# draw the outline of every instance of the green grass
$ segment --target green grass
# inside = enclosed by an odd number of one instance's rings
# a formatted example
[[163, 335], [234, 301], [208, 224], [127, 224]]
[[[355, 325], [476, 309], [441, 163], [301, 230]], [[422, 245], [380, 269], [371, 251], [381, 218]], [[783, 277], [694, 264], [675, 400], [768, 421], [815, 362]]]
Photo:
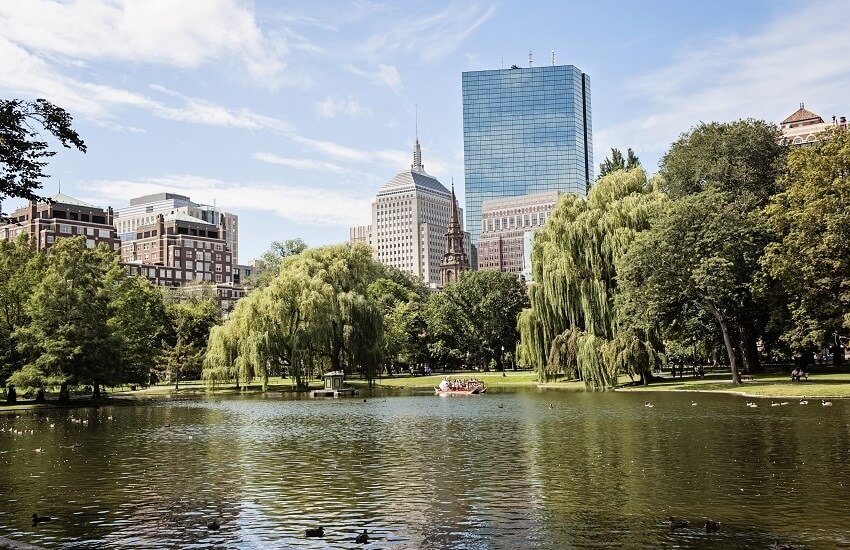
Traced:
[[774, 374], [754, 375], [753, 380], [734, 387], [731, 383], [729, 374], [710, 374], [701, 380], [685, 378], [657, 382], [647, 386], [618, 387], [618, 391], [698, 391], [738, 393], [759, 397], [850, 397], [850, 373], [830, 373], [828, 374], [811, 374], [808, 381], [790, 383], [788, 374]]
[[[465, 371], [458, 373], [439, 373], [428, 376], [419, 376], [399, 375], [381, 378], [375, 381], [375, 386], [380, 387], [402, 389], [432, 389], [439, 385], [444, 376], [448, 376], [452, 378], [466, 379], [475, 378], [482, 381], [487, 387], [533, 387], [537, 385], [537, 374], [530, 371], [506, 371], [504, 376], [499, 372], [471, 372]], [[366, 386], [366, 381], [362, 379], [347, 379], [346, 383], [355, 386]]]

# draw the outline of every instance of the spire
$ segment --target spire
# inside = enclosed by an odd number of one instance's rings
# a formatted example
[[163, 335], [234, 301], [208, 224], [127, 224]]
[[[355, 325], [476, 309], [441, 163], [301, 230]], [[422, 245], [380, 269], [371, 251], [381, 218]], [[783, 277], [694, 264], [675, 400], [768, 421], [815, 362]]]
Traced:
[[455, 199], [454, 182], [452, 175], [451, 184], [451, 200], [452, 206], [451, 217], [449, 225], [450, 231], [457, 226], [459, 229], [459, 223], [458, 218], [456, 198]]
[[420, 145], [418, 139], [418, 106], [416, 106], [415, 133], [415, 143], [413, 155], [413, 163], [411, 166], [411, 170], [416, 172], [423, 173], [425, 172], [424, 167], [422, 163], [422, 158]]
[[419, 142], [417, 137], [415, 143], [413, 157], [413, 163], [411, 166], [412, 171], [423, 173], [424, 171], [424, 166], [422, 162], [421, 150]]

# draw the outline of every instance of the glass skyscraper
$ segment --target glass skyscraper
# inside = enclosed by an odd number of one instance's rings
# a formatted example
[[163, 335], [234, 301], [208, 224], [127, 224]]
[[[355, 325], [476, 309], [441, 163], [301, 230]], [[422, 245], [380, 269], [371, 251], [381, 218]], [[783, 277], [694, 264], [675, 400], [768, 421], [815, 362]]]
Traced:
[[462, 73], [466, 223], [472, 242], [476, 244], [482, 231], [481, 210], [483, 200], [555, 190], [585, 195], [587, 182], [593, 180], [593, 164], [590, 83], [589, 77], [575, 66], [547, 66], [466, 72]]

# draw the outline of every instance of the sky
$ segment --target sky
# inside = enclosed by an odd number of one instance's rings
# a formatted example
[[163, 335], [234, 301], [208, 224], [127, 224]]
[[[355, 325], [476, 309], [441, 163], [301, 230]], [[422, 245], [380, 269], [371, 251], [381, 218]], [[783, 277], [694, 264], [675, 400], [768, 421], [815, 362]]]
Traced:
[[0, 0], [0, 98], [45, 98], [68, 110], [89, 152], [63, 150], [50, 160], [44, 194], [64, 193], [101, 206], [125, 207], [131, 197], [163, 191], [180, 193], [240, 215], [240, 263], [261, 255], [273, 240], [301, 237], [313, 246], [348, 240], [348, 226], [369, 223], [371, 202], [380, 186], [411, 164], [416, 118], [425, 169], [447, 184], [454, 178], [460, 204], [464, 204], [461, 72], [528, 64], [529, 50], [536, 63], [573, 64], [590, 76], [595, 161], [599, 164], [613, 148], [633, 148], [651, 173], [672, 141], [699, 122], [759, 118], [778, 123], [802, 103], [825, 118], [850, 114], [850, 1], [749, 0], [702, 2], [662, 1], [447, 2], [350, 0], [309, 2], [222, 0]]

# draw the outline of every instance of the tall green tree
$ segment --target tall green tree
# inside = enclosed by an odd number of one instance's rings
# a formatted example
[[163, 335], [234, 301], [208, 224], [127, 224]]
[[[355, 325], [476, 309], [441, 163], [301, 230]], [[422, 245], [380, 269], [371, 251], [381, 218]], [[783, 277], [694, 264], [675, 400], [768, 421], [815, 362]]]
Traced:
[[499, 370], [504, 371], [506, 353], [514, 353], [518, 341], [517, 316], [529, 304], [525, 284], [513, 274], [499, 271], [476, 271], [463, 273], [459, 281], [446, 285], [441, 292], [431, 295], [426, 305], [425, 316], [432, 355], [443, 364], [456, 365], [463, 363], [489, 368], [491, 362]]
[[103, 247], [87, 248], [84, 237], [58, 239], [49, 251], [43, 278], [36, 286], [26, 305], [26, 312], [30, 320], [28, 324], [17, 329], [14, 336], [19, 340], [18, 349], [28, 357], [28, 362], [10, 377], [9, 384], [37, 389], [42, 398], [46, 386], [60, 386], [60, 400], [69, 399], [68, 386], [79, 384], [93, 384], [96, 394], [101, 386], [114, 378], [114, 364], [108, 360], [114, 349], [114, 340], [108, 326], [109, 314], [109, 296], [113, 285], [123, 272], [113, 251]]
[[713, 189], [665, 202], [663, 213], [654, 220], [651, 229], [640, 234], [618, 264], [620, 291], [635, 305], [632, 310], [641, 310], [646, 317], [654, 319], [668, 328], [692, 322], [694, 312], [702, 310], [716, 321], [726, 349], [734, 384], [740, 383], [739, 360], [743, 352], [741, 332], [751, 314], [753, 284], [761, 256], [770, 236], [762, 215], [743, 200], [732, 200], [728, 193]]
[[295, 238], [282, 241], [273, 241], [267, 251], [261, 256], [254, 274], [247, 281], [248, 285], [254, 288], [258, 288], [266, 286], [279, 274], [284, 259], [300, 254], [308, 248], [307, 244], [301, 238]]
[[610, 157], [606, 158], [600, 165], [600, 171], [597, 177], [599, 179], [609, 174], [619, 170], [630, 170], [641, 166], [639, 159], [632, 149], [628, 148], [626, 157], [624, 157], [621, 151], [616, 148], [612, 148]]
[[427, 361], [427, 345], [424, 312], [424, 303], [423, 294], [414, 290], [410, 285], [405, 285], [388, 278], [381, 278], [370, 285], [368, 290], [370, 298], [376, 301], [381, 309], [384, 321], [383, 354], [383, 361], [388, 371], [397, 366], [418, 364]]
[[[725, 123], [704, 123], [681, 135], [661, 160], [660, 169], [664, 190], [674, 199], [708, 190], [721, 191], [714, 197], [736, 202], [752, 213], [764, 207], [778, 190], [777, 181], [783, 170], [787, 149], [779, 144], [781, 135], [779, 129], [773, 124], [758, 120], [748, 119]], [[737, 346], [742, 350], [743, 367], [749, 371], [761, 370], [756, 342], [764, 334], [771, 317], [770, 293], [749, 292], [745, 297], [747, 303], [739, 320], [740, 326], [735, 338], [741, 339]], [[757, 273], [753, 273], [748, 278], [757, 279]], [[758, 270], [758, 264], [747, 264]]]
[[46, 176], [43, 171], [47, 163], [46, 159], [56, 154], [43, 139], [38, 127], [46, 131], [59, 141], [61, 145], [67, 148], [73, 147], [85, 153], [87, 147], [72, 126], [73, 119], [68, 112], [44, 99], [29, 101], [14, 99], [12, 100], [0, 100], [0, 206], [6, 198], [13, 197], [36, 201], [41, 199], [36, 192], [42, 187], [41, 180]]
[[118, 280], [110, 293], [109, 300], [110, 317], [107, 322], [116, 344], [111, 360], [116, 361], [118, 366], [112, 384], [126, 383], [146, 385], [150, 383], [152, 368], [172, 329], [162, 289], [155, 287], [145, 278], [136, 276], [125, 276]]
[[[815, 145], [792, 148], [787, 161], [787, 171], [779, 181], [780, 192], [772, 198], [765, 210], [771, 227], [779, 238], [768, 246], [761, 263], [770, 276], [779, 281], [786, 299], [789, 319], [781, 338], [792, 350], [801, 355], [836, 344], [838, 337], [850, 335], [850, 206], [850, 130], [834, 130]], [[842, 353], [832, 353], [837, 362]]]
[[[38, 253], [26, 234], [22, 234], [14, 241], [0, 240], [0, 383], [5, 385], [13, 372], [21, 368], [26, 362], [26, 356], [19, 351], [17, 330], [29, 324], [30, 320], [26, 306], [36, 286], [43, 276], [44, 264], [44, 256]], [[16, 393], [13, 387], [8, 387], [8, 398], [10, 402], [14, 402]]]
[[220, 313], [216, 296], [213, 289], [207, 288], [205, 292], [179, 294], [165, 307], [168, 323], [165, 327], [165, 333], [161, 338], [163, 343], [157, 362], [160, 375], [175, 384], [175, 389], [179, 389], [179, 381], [188, 378], [199, 378], [202, 373], [202, 363], [212, 328], [220, 323]]
[[330, 246], [308, 250], [284, 260], [279, 274], [268, 286], [260, 288], [239, 302], [223, 326], [212, 332], [205, 360], [204, 378], [210, 384], [234, 380], [234, 373], [246, 382], [259, 377], [266, 383], [270, 367], [285, 367], [297, 386], [304, 387], [310, 374], [327, 369], [361, 373], [372, 383], [380, 364], [383, 335], [383, 319], [380, 305], [369, 296], [368, 287], [385, 274], [385, 270], [373, 259], [371, 249], [363, 244]]
[[519, 351], [519, 360], [536, 369], [541, 379], [563, 373], [582, 379], [589, 389], [613, 388], [620, 372], [636, 374], [649, 381], [660, 347], [653, 334], [621, 330], [615, 301], [618, 290], [617, 262], [638, 234], [648, 229], [662, 196], [648, 181], [643, 170], [638, 168], [627, 171], [619, 170], [599, 179], [586, 198], [572, 195], [562, 197], [544, 228], [535, 234], [532, 249], [533, 283], [530, 287], [530, 308], [523, 311], [519, 321], [522, 342]]
[[731, 198], [745, 197], [754, 208], [764, 205], [777, 190], [777, 182], [784, 166], [786, 148], [779, 144], [781, 133], [775, 125], [760, 120], [748, 119], [727, 123], [704, 123], [681, 135], [671, 146], [660, 162], [660, 173], [663, 177], [663, 189], [673, 198], [712, 189], [730, 193]]

